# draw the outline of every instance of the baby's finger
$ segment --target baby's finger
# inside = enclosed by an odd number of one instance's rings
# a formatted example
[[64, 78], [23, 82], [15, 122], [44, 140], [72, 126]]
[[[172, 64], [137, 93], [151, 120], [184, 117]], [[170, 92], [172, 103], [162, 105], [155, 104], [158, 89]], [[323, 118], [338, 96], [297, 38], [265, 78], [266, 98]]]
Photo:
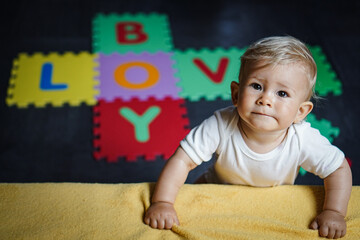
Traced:
[[335, 239], [341, 238], [342, 236], [342, 231], [341, 230], [337, 230], [335, 233], [334, 238]]
[[327, 226], [322, 225], [321, 227], [320, 225], [319, 232], [320, 236], [325, 237], [327, 237], [328, 236], [329, 230]]
[[310, 228], [315, 230], [318, 229], [318, 224], [316, 220], [316, 219], [311, 223]]
[[341, 231], [341, 238], [345, 236], [346, 234], [346, 229], [345, 229]]
[[161, 219], [157, 221], [157, 228], [160, 229], [164, 229], [165, 227], [165, 220], [163, 219]]
[[173, 225], [173, 223], [174, 223], [172, 218], [168, 218], [170, 219], [166, 219], [165, 224], [165, 228], [167, 229], [171, 229]]
[[177, 216], [175, 216], [174, 221], [175, 224], [179, 226], [180, 224], [179, 220], [178, 220]]
[[153, 228], [157, 228], [158, 227], [157, 220], [152, 218], [150, 221], [150, 226]]
[[328, 232], [327, 238], [332, 239], [335, 237], [336, 231], [335, 229], [331, 228], [330, 228]]
[[144, 218], [144, 223], [148, 225], [150, 225], [150, 218], [146, 216]]

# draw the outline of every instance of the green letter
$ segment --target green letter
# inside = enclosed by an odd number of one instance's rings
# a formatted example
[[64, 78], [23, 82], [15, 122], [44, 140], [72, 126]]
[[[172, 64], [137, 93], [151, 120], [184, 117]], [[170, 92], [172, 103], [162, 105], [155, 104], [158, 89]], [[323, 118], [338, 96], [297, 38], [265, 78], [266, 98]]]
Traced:
[[140, 116], [129, 108], [125, 107], [119, 109], [119, 113], [128, 121], [134, 125], [135, 131], [135, 136], [137, 141], [141, 142], [145, 142], [149, 140], [149, 125], [156, 117], [161, 111], [160, 107], [155, 106], [153, 106], [149, 108]]

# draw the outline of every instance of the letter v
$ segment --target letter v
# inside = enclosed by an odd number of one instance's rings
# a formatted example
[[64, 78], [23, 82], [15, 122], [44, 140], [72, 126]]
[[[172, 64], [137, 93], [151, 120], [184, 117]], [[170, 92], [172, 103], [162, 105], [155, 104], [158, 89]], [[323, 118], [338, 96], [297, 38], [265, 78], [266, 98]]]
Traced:
[[119, 110], [119, 114], [121, 115], [134, 126], [135, 132], [135, 137], [137, 141], [142, 142], [146, 142], [148, 141], [150, 137], [149, 130], [149, 126], [152, 121], [158, 116], [161, 111], [161, 107], [153, 106], [149, 108], [141, 115], [139, 115], [131, 109], [126, 107], [120, 108]]
[[204, 72], [205, 75], [209, 78], [215, 83], [220, 83], [222, 82], [228, 65], [229, 59], [224, 57], [220, 59], [220, 63], [216, 72], [212, 72], [204, 63], [200, 58], [197, 58], [193, 59], [194, 64]]

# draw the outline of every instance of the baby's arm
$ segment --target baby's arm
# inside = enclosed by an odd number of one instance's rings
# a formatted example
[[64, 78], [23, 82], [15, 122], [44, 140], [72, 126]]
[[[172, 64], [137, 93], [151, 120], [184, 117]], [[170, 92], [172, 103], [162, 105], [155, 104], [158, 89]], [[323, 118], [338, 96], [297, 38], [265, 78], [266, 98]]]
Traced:
[[350, 196], [352, 188], [352, 177], [351, 170], [346, 160], [345, 159], [341, 166], [334, 172], [330, 175], [324, 179], [325, 193], [325, 199], [322, 213], [317, 216], [310, 226], [313, 229], [318, 229], [320, 236], [330, 238], [337, 238], [345, 236], [346, 232], [346, 223], [344, 219], [346, 215], [348, 203]]
[[197, 166], [188, 156], [183, 149], [179, 147], [174, 154], [168, 161], [165, 166], [161, 173], [155, 188], [152, 199], [152, 203], [146, 213], [144, 218], [144, 222], [149, 225], [153, 228], [164, 229], [171, 229], [174, 223], [179, 225], [179, 221], [175, 210], [173, 206], [177, 195], [179, 190], [186, 180], [189, 172]]

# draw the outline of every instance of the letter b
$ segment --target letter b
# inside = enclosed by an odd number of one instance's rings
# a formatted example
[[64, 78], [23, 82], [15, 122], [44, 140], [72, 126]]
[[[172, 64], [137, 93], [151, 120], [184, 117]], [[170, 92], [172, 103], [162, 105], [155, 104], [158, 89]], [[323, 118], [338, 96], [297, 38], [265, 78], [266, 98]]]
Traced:
[[137, 22], [121, 22], [116, 25], [117, 37], [117, 39], [118, 43], [123, 44], [138, 44], [147, 41], [148, 37], [146, 33], [144, 33], [142, 24]]

